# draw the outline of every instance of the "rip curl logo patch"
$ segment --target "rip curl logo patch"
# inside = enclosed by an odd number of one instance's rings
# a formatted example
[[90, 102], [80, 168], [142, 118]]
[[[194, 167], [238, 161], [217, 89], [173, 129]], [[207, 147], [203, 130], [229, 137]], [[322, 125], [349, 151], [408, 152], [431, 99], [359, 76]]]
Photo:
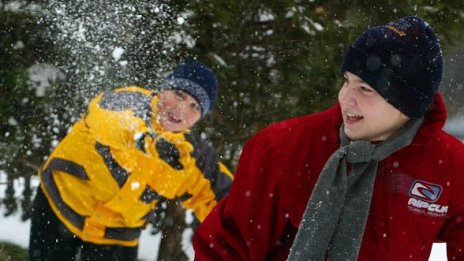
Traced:
[[415, 181], [411, 187], [409, 194], [413, 197], [431, 202], [436, 202], [439, 197], [442, 191], [442, 187], [439, 185], [419, 180]]
[[424, 181], [420, 180], [415, 180], [412, 184], [409, 191], [409, 195], [408, 206], [411, 211], [421, 214], [425, 215], [436, 216], [440, 217], [445, 216], [448, 210], [448, 206], [441, 205], [435, 203], [439, 198], [443, 190], [442, 186]]

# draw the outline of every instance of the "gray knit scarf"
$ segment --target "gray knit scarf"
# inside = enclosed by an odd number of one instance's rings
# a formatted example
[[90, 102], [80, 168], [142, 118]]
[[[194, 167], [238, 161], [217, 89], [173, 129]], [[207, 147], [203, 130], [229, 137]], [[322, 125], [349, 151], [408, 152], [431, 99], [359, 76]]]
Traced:
[[[357, 259], [368, 215], [378, 163], [394, 152], [410, 144], [422, 123], [422, 119], [412, 119], [397, 133], [380, 144], [376, 144], [366, 141], [349, 141], [344, 133], [342, 124], [340, 129], [341, 147], [333, 153], [325, 165], [316, 184], [308, 203], [288, 258], [291, 261], [301, 260], [320, 261], [328, 259], [332, 261], [341, 260], [353, 261]], [[351, 163], [351, 174], [347, 176], [347, 163]]]

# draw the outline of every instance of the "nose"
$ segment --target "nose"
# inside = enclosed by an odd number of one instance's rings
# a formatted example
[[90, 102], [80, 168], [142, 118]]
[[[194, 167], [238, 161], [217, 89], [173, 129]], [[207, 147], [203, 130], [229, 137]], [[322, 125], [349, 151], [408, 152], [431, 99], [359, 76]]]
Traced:
[[184, 101], [177, 103], [176, 109], [179, 114], [180, 115], [184, 115], [188, 113], [188, 104]]
[[340, 105], [341, 104], [348, 105], [348, 106], [352, 106], [356, 105], [356, 101], [354, 93], [354, 89], [352, 85], [349, 83], [345, 83], [341, 89], [340, 89], [338, 97]]

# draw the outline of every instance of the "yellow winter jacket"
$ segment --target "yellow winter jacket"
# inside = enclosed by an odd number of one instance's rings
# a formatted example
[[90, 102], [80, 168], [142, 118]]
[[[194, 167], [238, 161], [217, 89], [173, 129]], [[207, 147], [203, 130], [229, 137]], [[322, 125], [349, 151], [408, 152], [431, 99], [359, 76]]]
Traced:
[[232, 181], [232, 174], [220, 163], [211, 148], [188, 131], [176, 133], [163, 131], [157, 120], [157, 97], [155, 92], [138, 87], [133, 86], [102, 93], [91, 101], [87, 112], [72, 128], [71, 132], [63, 139], [47, 160], [40, 172], [41, 186], [54, 212], [70, 231], [85, 241], [98, 244], [113, 244], [136, 247], [141, 230], [146, 224], [148, 218], [162, 198], [170, 199], [179, 198], [185, 208], [192, 209], [197, 218], [202, 221], [216, 204], [219, 199], [227, 193]]

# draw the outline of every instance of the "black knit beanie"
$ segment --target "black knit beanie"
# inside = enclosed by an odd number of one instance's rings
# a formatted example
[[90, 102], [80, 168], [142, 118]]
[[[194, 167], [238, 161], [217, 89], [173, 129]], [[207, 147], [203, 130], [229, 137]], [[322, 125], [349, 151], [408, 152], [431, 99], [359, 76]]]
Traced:
[[178, 89], [186, 92], [198, 101], [202, 110], [202, 116], [205, 116], [212, 108], [217, 98], [218, 87], [219, 85], [215, 74], [212, 69], [207, 66], [192, 59], [187, 59], [184, 63], [177, 65], [169, 76], [158, 86], [158, 90], [171, 89]]
[[442, 55], [438, 39], [430, 25], [417, 16], [408, 16], [384, 25], [371, 28], [361, 34], [347, 50], [341, 68], [341, 73], [348, 71], [356, 75], [375, 89], [388, 102], [410, 118], [418, 118], [425, 115], [434, 95], [438, 90], [442, 77], [443, 66], [442, 61]]

